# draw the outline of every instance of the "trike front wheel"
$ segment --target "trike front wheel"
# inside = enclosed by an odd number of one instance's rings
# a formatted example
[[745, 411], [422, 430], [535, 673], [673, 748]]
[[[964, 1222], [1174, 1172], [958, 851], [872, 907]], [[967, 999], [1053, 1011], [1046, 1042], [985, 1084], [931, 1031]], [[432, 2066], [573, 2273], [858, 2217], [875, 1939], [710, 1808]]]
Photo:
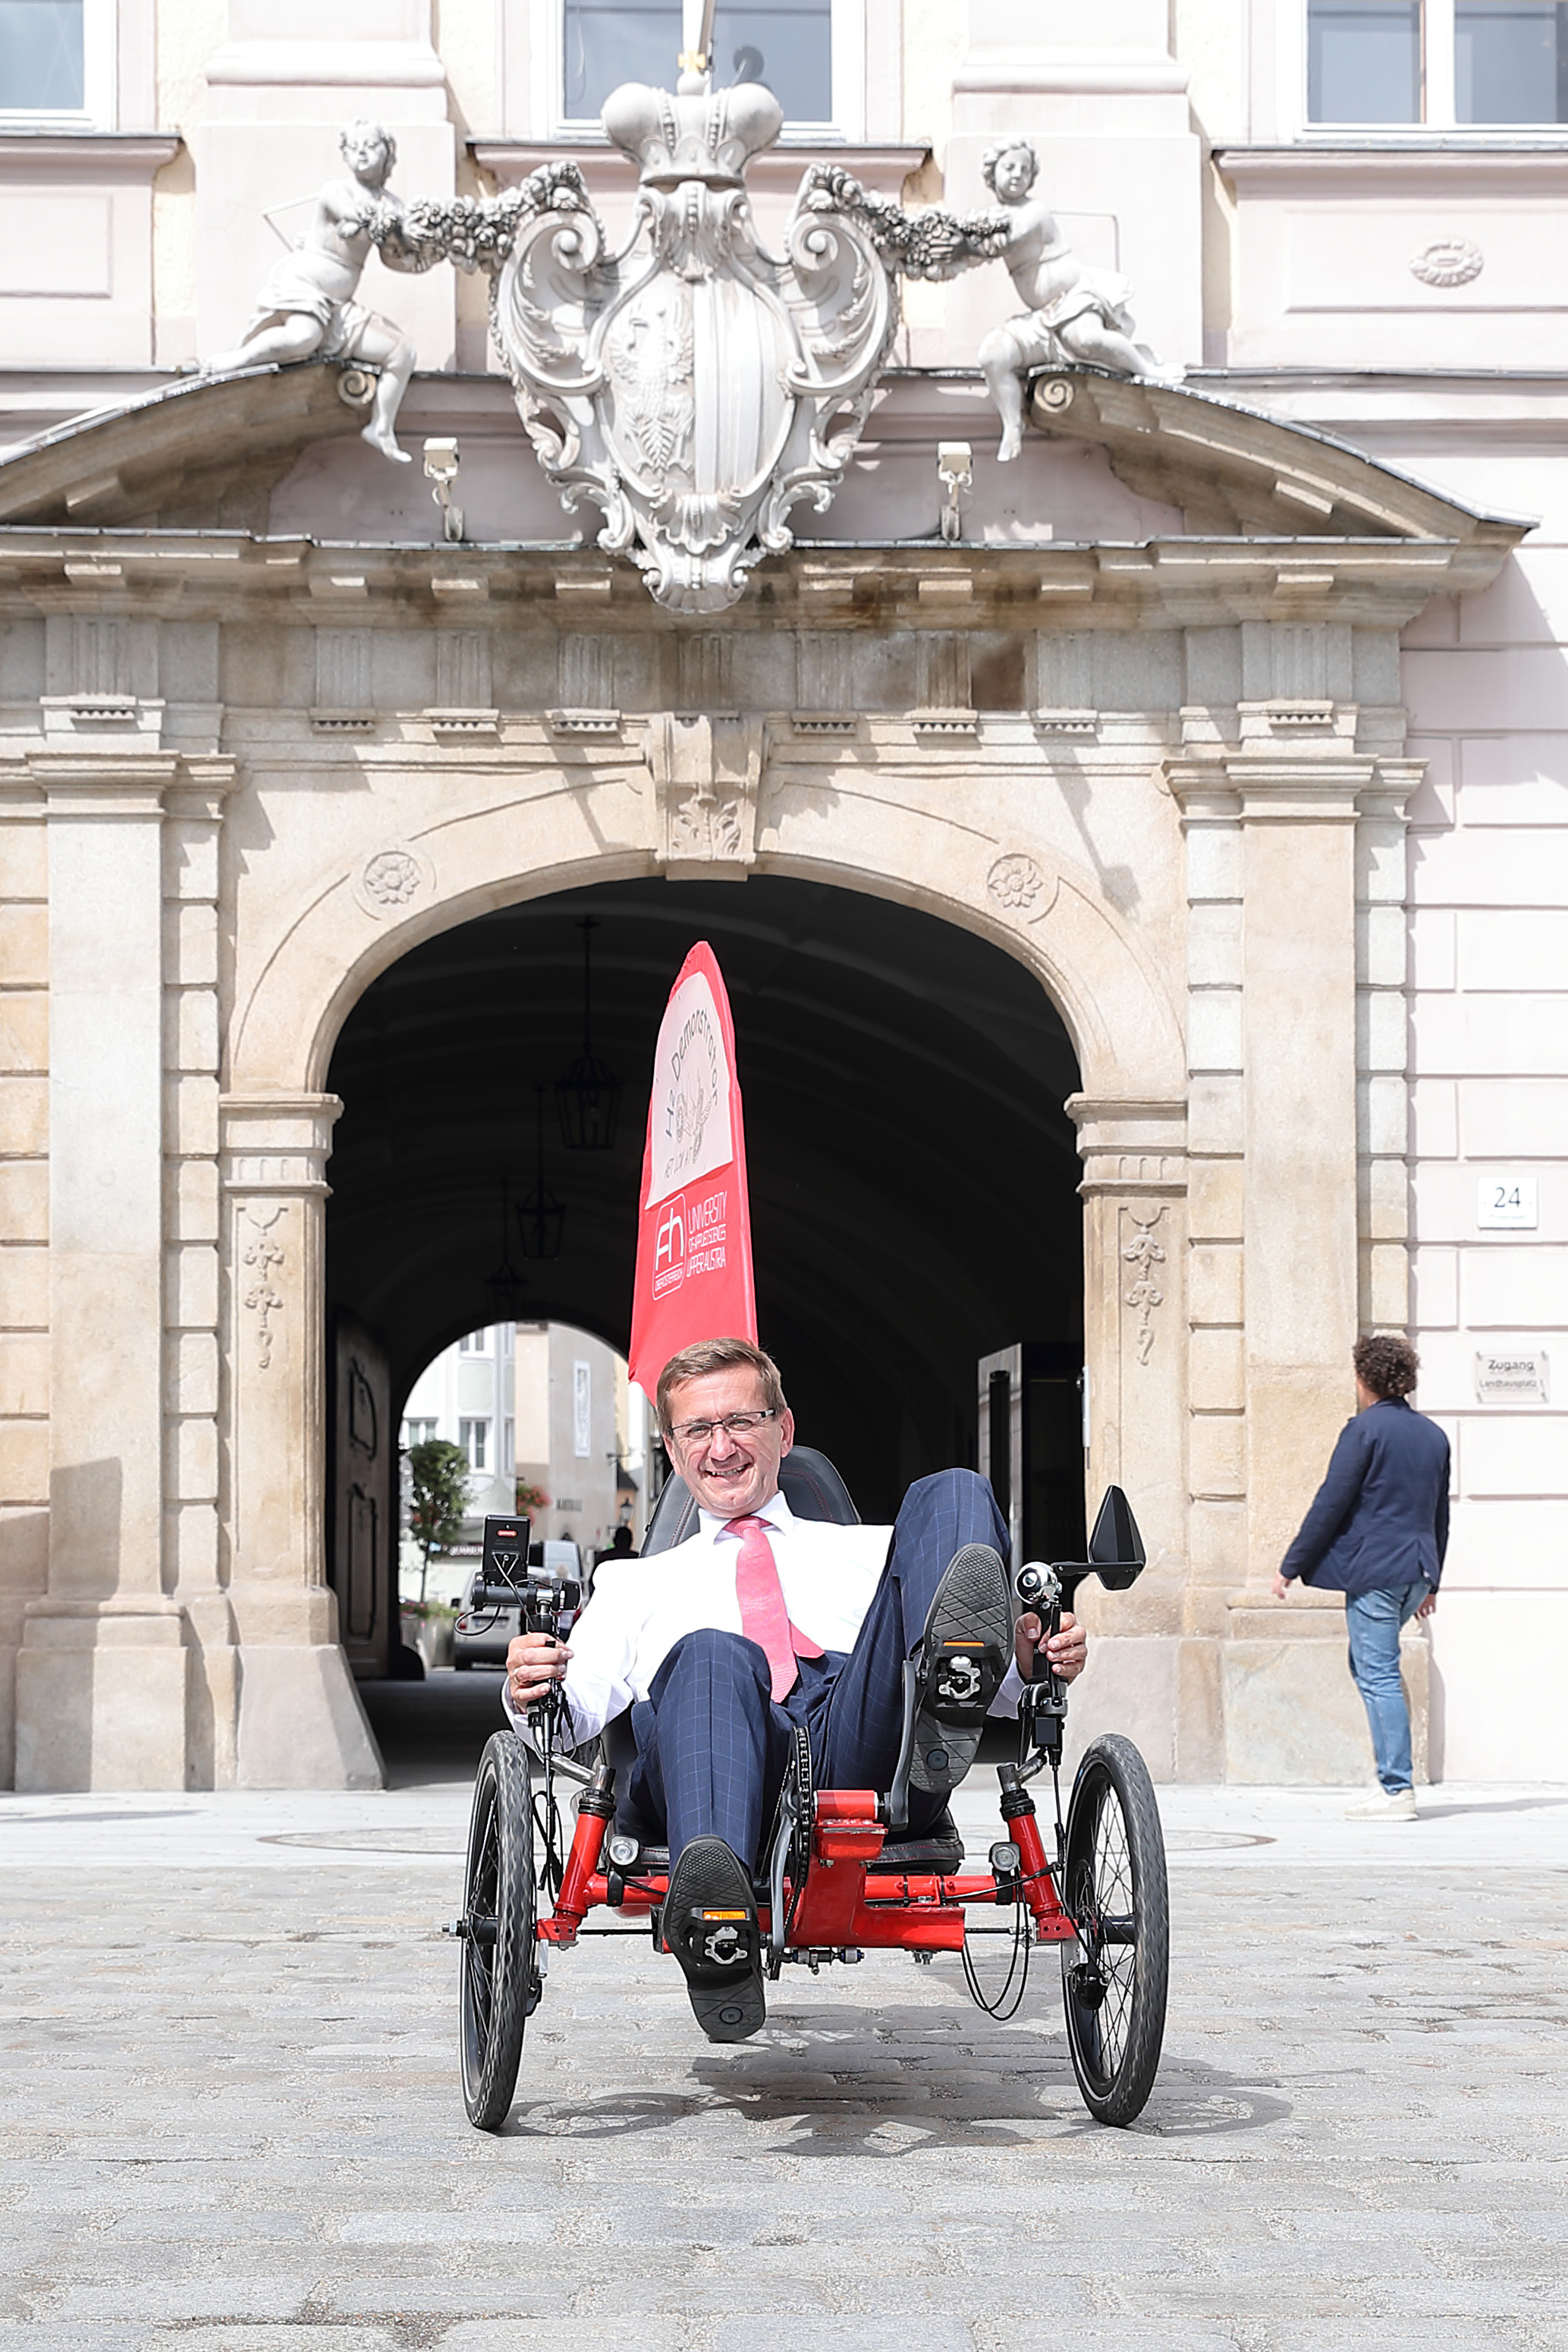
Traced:
[[470, 2122], [479, 2129], [496, 2129], [509, 2113], [520, 2062], [527, 2018], [538, 2002], [540, 1984], [536, 1947], [536, 1885], [528, 1750], [509, 1730], [489, 1738], [478, 1766], [469, 1832], [461, 1935], [461, 2054], [465, 2103]]
[[1164, 1843], [1153, 1787], [1139, 1750], [1124, 1738], [1108, 1734], [1091, 1744], [1078, 1768], [1069, 1813], [1061, 1899], [1076, 1927], [1076, 1939], [1061, 1946], [1067, 2032], [1078, 2085], [1089, 2111], [1101, 2122], [1124, 2126], [1142, 2111], [1155, 2080], [1163, 2038], [1168, 1976], [1168, 1901]]

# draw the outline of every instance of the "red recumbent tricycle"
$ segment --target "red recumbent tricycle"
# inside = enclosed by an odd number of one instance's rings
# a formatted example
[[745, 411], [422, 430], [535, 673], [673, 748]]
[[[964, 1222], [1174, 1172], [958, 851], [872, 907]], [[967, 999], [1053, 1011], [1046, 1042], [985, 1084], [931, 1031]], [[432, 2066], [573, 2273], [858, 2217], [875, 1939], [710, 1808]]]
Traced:
[[[799, 1731], [756, 1882], [765, 1973], [861, 1960], [867, 1952], [901, 1950], [927, 1964], [939, 1953], [960, 1954], [970, 1996], [992, 2016], [1010, 2018], [1022, 2000], [1034, 1945], [1059, 1946], [1069, 2046], [1082, 2097], [1098, 2121], [1124, 2126], [1141, 2112], [1155, 2080], [1163, 2036], [1168, 1964], [1168, 1910], [1164, 1844], [1153, 1787], [1138, 1749], [1119, 1735], [1096, 1738], [1079, 1763], [1064, 1825], [1059, 1790], [1066, 1693], [1046, 1666], [1043, 1644], [1015, 1726], [999, 1717], [988, 1725], [977, 1760], [998, 1765], [1000, 1833], [983, 1872], [964, 1872], [965, 1847], [948, 1811], [917, 1840], [908, 1834], [906, 1800], [915, 1716], [915, 1670], [906, 1668], [905, 1736], [898, 1769], [888, 1791], [815, 1788], [808, 1738]], [[625, 1716], [584, 1751], [562, 1746], [563, 1718], [553, 1697], [529, 1712], [528, 1738], [505, 1729], [487, 1741], [478, 1769], [468, 1841], [463, 1913], [447, 1931], [461, 1938], [461, 2062], [465, 2109], [476, 2128], [498, 2128], [512, 2105], [528, 2021], [540, 2001], [551, 1955], [587, 1935], [632, 1933], [643, 1921], [658, 1951], [671, 1856], [617, 1805], [616, 1782], [635, 1754]], [[1142, 1571], [1145, 1549], [1124, 1494], [1108, 1488], [1083, 1562], [1026, 1564], [1013, 1577], [1020, 1609], [1038, 1611], [1051, 1632], [1086, 1575], [1122, 1591]], [[469, 1609], [518, 1612], [528, 1629], [564, 1633], [584, 1600], [581, 1588], [530, 1563], [524, 1524], [487, 1522], [486, 1557]], [[784, 1461], [780, 1484], [796, 1517], [853, 1521], [853, 1504], [826, 1456], [799, 1446]], [[684, 1541], [696, 1506], [675, 1478], [663, 1490], [643, 1556]], [[981, 1990], [973, 1946], [997, 1937], [1011, 1940], [1006, 1980], [993, 1996]], [[1027, 1784], [1049, 1768], [1054, 1798], [1049, 1844]], [[569, 1843], [557, 1791], [562, 1780], [580, 1788]], [[605, 1910], [618, 1924], [589, 1927], [589, 1915]], [[999, 1908], [1012, 1913], [1006, 1927], [986, 1919]]]

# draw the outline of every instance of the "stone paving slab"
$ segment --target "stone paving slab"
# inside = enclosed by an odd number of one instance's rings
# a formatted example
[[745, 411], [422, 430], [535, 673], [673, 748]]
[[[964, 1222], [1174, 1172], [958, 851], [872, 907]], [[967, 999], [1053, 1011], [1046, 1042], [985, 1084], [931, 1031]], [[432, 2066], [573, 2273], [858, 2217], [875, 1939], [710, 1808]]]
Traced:
[[[899, 1955], [784, 1982], [757, 2042], [716, 2050], [697, 2036], [678, 1976], [639, 1936], [557, 1957], [506, 2132], [474, 2134], [456, 2089], [455, 1955], [435, 1927], [457, 1906], [461, 1792], [435, 1790], [374, 1799], [15, 1800], [54, 1824], [47, 1864], [22, 1858], [0, 1822], [6, 1961], [0, 2021], [0, 2352], [508, 2352], [543, 2329], [562, 2351], [716, 2352], [787, 2324], [793, 2344], [869, 2352], [1288, 2352], [1568, 2351], [1567, 1806], [1563, 1792], [1472, 1792], [1431, 1830], [1343, 1824], [1342, 1792], [1162, 1791], [1173, 1855], [1174, 1985], [1163, 2074], [1142, 2120], [1124, 2134], [1093, 2126], [1073, 2087], [1049, 1958], [1011, 2024], [974, 2011], [951, 1960], [918, 1969]], [[1502, 1806], [1507, 1859], [1476, 1866], [1474, 1816]], [[1183, 1837], [1270, 1837], [1271, 1845], [1180, 1844]]]

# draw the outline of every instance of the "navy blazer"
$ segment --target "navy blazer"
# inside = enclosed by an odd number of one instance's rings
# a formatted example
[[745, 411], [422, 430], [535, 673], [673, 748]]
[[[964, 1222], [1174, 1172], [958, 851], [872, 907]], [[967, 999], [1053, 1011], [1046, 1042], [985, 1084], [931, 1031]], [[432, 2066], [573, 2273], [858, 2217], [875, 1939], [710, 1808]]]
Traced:
[[1382, 1399], [1350, 1420], [1337, 1441], [1326, 1476], [1282, 1564], [1282, 1575], [1317, 1587], [1353, 1594], [1405, 1588], [1423, 1577], [1435, 1591], [1438, 1584], [1448, 1535], [1449, 1445], [1438, 1426], [1400, 1399]]

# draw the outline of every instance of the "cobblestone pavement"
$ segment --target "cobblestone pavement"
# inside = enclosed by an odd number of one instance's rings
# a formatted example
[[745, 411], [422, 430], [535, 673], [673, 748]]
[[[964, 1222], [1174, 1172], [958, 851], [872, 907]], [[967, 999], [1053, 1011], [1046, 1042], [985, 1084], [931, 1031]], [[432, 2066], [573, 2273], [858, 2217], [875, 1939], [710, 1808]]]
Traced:
[[[1173, 1853], [1174, 1989], [1161, 2081], [1136, 2128], [1103, 2131], [1082, 2110], [1068, 2065], [1054, 1964], [1040, 1966], [1019, 2019], [999, 2026], [968, 2006], [955, 1961], [919, 1970], [900, 1956], [785, 1981], [757, 2042], [716, 2050], [697, 2037], [676, 1972], [640, 1938], [559, 1956], [528, 2042], [517, 2109], [501, 2137], [469, 2130], [455, 2084], [454, 1948], [434, 1929], [455, 1906], [465, 1791], [455, 1784], [369, 1797], [0, 1799], [0, 1881], [5, 1918], [0, 2352], [497, 2352], [547, 2326], [552, 2347], [726, 2349], [787, 2325], [794, 2345], [887, 2352], [1113, 2352], [1350, 2347], [1568, 2347], [1564, 2074], [1568, 1791], [1432, 1790], [1416, 1828], [1345, 1825], [1343, 1792], [1161, 1791]], [[973, 1799], [972, 1849], [989, 1833]]]

